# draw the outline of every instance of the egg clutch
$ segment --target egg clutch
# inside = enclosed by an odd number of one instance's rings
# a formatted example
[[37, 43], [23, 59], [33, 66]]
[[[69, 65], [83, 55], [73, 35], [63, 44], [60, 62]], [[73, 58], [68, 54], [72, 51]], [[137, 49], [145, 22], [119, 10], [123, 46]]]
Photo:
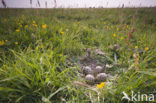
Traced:
[[91, 85], [102, 82], [105, 82], [108, 76], [106, 73], [104, 73], [105, 68], [101, 67], [102, 66], [97, 66], [94, 68], [92, 68], [88, 66], [84, 66], [83, 68], [82, 66], [82, 72], [85, 78], [86, 82], [86, 83]]

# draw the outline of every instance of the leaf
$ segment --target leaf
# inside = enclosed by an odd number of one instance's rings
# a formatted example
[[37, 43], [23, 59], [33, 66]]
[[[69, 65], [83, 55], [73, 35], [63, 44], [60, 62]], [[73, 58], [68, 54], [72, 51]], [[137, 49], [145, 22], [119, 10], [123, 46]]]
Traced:
[[149, 75], [156, 76], [156, 73], [152, 72], [144, 71], [139, 71], [137, 72]]
[[10, 78], [6, 78], [2, 80], [0, 80], [0, 82], [3, 82], [11, 80], [17, 77], [8, 77]]
[[0, 87], [0, 91], [8, 91], [6, 92], [13, 91], [18, 91], [20, 90], [10, 88], [4, 87]]
[[66, 88], [67, 87], [64, 87], [60, 88], [56, 91], [48, 96], [48, 100], [51, 98], [56, 94], [62, 90]]

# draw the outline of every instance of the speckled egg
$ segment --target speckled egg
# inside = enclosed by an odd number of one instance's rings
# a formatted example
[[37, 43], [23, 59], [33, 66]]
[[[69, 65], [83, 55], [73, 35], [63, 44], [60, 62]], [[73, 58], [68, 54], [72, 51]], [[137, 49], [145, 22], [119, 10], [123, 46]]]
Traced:
[[96, 75], [103, 72], [103, 68], [100, 66], [96, 66], [96, 69], [95, 67], [93, 71], [94, 75]]
[[89, 84], [94, 84], [95, 80], [95, 77], [93, 75], [89, 74], [85, 76], [86, 82]]
[[107, 74], [105, 73], [99, 73], [98, 75], [97, 73], [96, 80], [98, 82], [105, 82], [107, 78]]
[[83, 69], [83, 74], [87, 75], [88, 74], [92, 74], [92, 70], [91, 67], [87, 66], [86, 65]]

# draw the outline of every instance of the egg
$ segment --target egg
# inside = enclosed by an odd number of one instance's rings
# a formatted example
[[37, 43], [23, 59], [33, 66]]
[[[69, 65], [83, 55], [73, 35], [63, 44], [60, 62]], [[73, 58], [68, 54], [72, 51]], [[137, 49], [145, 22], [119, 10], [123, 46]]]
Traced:
[[87, 75], [88, 74], [92, 74], [92, 70], [91, 67], [87, 66], [83, 68], [83, 74]]
[[97, 73], [96, 80], [98, 82], [105, 82], [107, 78], [107, 74], [105, 73], [99, 73], [98, 75]]
[[85, 76], [86, 82], [89, 84], [93, 84], [95, 81], [95, 77], [93, 75], [89, 74]]
[[103, 72], [103, 68], [100, 66], [96, 66], [96, 69], [95, 67], [93, 71], [94, 75], [98, 75], [96, 74], [101, 73]]

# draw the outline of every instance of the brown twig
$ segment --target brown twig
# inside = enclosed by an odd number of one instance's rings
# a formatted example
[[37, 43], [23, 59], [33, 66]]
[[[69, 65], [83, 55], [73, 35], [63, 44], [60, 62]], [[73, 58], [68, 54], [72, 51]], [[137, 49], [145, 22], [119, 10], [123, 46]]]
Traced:
[[134, 27], [132, 30], [133, 31], [129, 31], [128, 34], [126, 41], [129, 46], [131, 45], [130, 40], [132, 38], [133, 34], [135, 31]]
[[135, 66], [135, 70], [138, 71], [140, 69], [138, 67], [139, 63], [139, 59], [138, 54], [134, 53], [133, 56], [134, 60], [135, 60], [134, 64]]
[[136, 15], [138, 14], [138, 10], [137, 8], [134, 14], [132, 19], [131, 20], [131, 25], [133, 25], [135, 20], [136, 20]]
[[87, 84], [82, 82], [76, 81], [74, 81], [73, 84], [85, 87], [89, 87], [87, 88], [91, 87]]

